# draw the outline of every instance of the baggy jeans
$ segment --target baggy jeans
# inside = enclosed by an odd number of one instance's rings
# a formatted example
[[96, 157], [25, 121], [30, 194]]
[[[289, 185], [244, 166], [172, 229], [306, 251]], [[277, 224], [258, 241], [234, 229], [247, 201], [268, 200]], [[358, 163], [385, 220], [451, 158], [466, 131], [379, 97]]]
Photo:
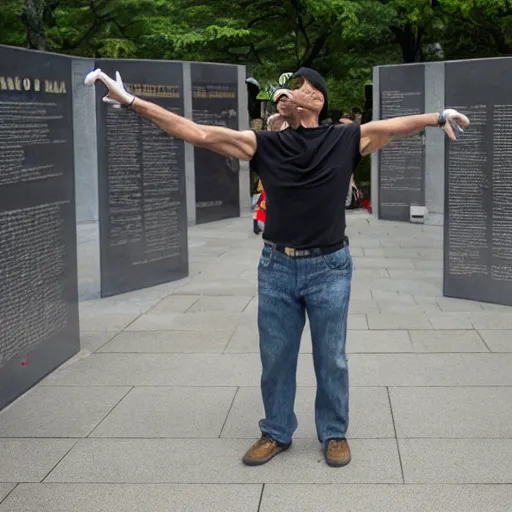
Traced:
[[298, 355], [307, 312], [310, 324], [317, 389], [315, 404], [315, 419], [318, 438], [321, 443], [325, 443], [330, 439], [345, 438], [349, 419], [349, 390], [348, 369], [345, 349], [348, 311], [353, 267], [352, 259], [348, 246], [330, 254], [307, 257], [290, 257], [276, 250], [270, 245], [264, 245], [258, 267], [258, 322], [262, 368], [261, 387], [265, 416], [259, 423], [261, 431], [279, 443], [289, 444], [298, 425], [294, 409]]

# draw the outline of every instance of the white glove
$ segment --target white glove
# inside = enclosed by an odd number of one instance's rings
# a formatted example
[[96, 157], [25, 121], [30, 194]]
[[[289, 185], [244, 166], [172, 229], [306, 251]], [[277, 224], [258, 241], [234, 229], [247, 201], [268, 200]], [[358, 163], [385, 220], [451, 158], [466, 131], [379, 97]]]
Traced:
[[446, 109], [440, 114], [439, 121], [439, 126], [441, 126], [451, 140], [456, 140], [458, 134], [464, 132], [464, 128], [466, 128], [470, 123], [469, 119], [464, 115], [457, 111], [453, 109]]
[[114, 81], [100, 69], [96, 69], [88, 73], [84, 81], [84, 85], [94, 85], [97, 80], [101, 80], [108, 89], [108, 94], [103, 98], [103, 102], [111, 105], [115, 108], [121, 108], [122, 105], [131, 106], [135, 100], [135, 96], [129, 94], [126, 90], [119, 72], [116, 71], [116, 80]]

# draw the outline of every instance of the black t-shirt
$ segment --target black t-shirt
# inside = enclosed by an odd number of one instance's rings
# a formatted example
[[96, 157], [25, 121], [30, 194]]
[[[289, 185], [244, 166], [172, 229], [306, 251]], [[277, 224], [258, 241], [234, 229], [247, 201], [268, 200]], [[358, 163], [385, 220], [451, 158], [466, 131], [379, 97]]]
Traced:
[[345, 230], [345, 204], [351, 175], [360, 161], [360, 125], [354, 124], [322, 126], [315, 128], [290, 128], [283, 131], [256, 132], [257, 148], [251, 163], [252, 168], [258, 173], [266, 194], [267, 214], [263, 237], [267, 241], [299, 249], [335, 246], [343, 241]]

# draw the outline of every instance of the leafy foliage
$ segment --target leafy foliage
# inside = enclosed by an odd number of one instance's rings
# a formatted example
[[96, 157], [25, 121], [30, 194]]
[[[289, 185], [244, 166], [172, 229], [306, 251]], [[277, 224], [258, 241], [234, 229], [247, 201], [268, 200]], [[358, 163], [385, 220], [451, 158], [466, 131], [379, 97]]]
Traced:
[[379, 64], [422, 61], [426, 60], [486, 57], [512, 54], [512, 0], [282, 0], [278, 3], [274, 0], [1, 0], [0, 43], [54, 51], [80, 56], [124, 58], [175, 59], [227, 62], [247, 65], [249, 70], [263, 85], [275, 83], [282, 72], [295, 70], [302, 65], [314, 67], [328, 78], [331, 108], [346, 111], [364, 104], [364, 86], [371, 81], [372, 66]]

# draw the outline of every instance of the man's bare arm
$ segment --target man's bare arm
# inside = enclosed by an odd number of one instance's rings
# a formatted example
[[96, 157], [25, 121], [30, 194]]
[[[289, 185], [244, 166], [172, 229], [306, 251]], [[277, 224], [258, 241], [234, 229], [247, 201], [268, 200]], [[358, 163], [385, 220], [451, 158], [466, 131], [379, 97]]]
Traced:
[[384, 120], [374, 121], [361, 125], [361, 134], [360, 151], [362, 155], [366, 155], [375, 152], [391, 142], [393, 138], [409, 136], [422, 132], [426, 126], [430, 126], [434, 127], [438, 126], [439, 114], [435, 113], [401, 117]]
[[375, 152], [391, 142], [393, 138], [410, 136], [423, 131], [425, 127], [441, 127], [452, 141], [456, 139], [456, 132], [462, 132], [464, 128], [470, 124], [468, 118], [464, 115], [452, 109], [446, 109], [441, 114], [437, 113], [400, 117], [384, 120], [370, 122], [361, 126], [360, 151], [362, 155], [366, 155]]
[[200, 125], [181, 116], [175, 114], [155, 104], [136, 97], [129, 93], [126, 89], [119, 73], [117, 71], [115, 81], [99, 69], [90, 72], [83, 81], [87, 85], [93, 85], [98, 80], [102, 81], [108, 90], [108, 95], [103, 98], [104, 102], [118, 108], [122, 106], [129, 107], [155, 124], [169, 134], [196, 146], [205, 148], [227, 156], [231, 156], [243, 160], [249, 160], [254, 156], [257, 144], [254, 132], [250, 131], [237, 131], [222, 127]]
[[153, 122], [164, 131], [173, 136], [190, 143], [195, 146], [205, 148], [227, 156], [231, 156], [243, 160], [249, 160], [253, 157], [256, 150], [256, 138], [255, 133], [249, 130], [239, 131], [217, 126], [201, 125], [183, 117], [175, 114], [155, 104], [136, 97], [131, 107], [136, 112]]

